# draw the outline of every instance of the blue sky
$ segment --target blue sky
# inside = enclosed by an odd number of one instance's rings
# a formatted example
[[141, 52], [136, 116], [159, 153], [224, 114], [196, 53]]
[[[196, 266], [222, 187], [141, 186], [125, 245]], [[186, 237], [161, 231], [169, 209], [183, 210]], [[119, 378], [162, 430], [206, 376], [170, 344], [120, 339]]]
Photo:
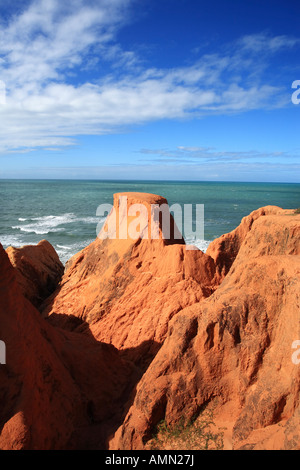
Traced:
[[298, 0], [210, 0], [74, 0], [70, 2], [55, 0], [0, 0], [0, 111], [0, 178], [62, 178], [241, 181], [286, 182], [300, 182], [300, 105], [292, 103], [292, 83], [300, 78], [300, 35], [299, 28], [300, 6]]

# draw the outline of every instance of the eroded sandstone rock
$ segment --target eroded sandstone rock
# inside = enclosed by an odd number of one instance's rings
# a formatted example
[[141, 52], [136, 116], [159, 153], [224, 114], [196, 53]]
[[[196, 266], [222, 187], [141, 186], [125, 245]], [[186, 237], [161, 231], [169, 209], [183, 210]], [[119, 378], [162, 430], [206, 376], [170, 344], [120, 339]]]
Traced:
[[268, 215], [289, 215], [293, 213], [293, 210], [285, 210], [275, 206], [265, 206], [252, 212], [247, 216], [244, 217], [238, 227], [237, 227], [232, 231], [223, 235], [210, 243], [206, 252], [210, 256], [215, 260], [217, 273], [220, 277], [220, 281], [227, 275], [240, 249], [244, 240], [249, 232], [251, 231], [254, 221], [261, 217]]
[[138, 385], [135, 399], [121, 427], [111, 441], [111, 449], [143, 449], [155, 430], [157, 423], [164, 419], [168, 424], [177, 423], [183, 415], [188, 420], [198, 415], [206, 407], [214, 411], [216, 422], [222, 427], [225, 422], [230, 430], [231, 449], [299, 449], [299, 416], [300, 366], [292, 362], [292, 343], [300, 337], [299, 319], [300, 305], [300, 216], [283, 214], [266, 216], [257, 219], [241, 244], [238, 254], [222, 284], [211, 297], [178, 313], [170, 323], [167, 338]]
[[[30, 287], [31, 276], [26, 264], [39, 268], [45, 286], [51, 263], [38, 264], [36, 255], [25, 249], [20, 252], [9, 250], [15, 269], [0, 244], [0, 339], [6, 344], [7, 364], [0, 365], [0, 449], [57, 449], [104, 448], [110, 435], [110, 449], [145, 449], [157, 425], [163, 418], [170, 426], [184, 417], [188, 420], [197, 416], [206, 408], [213, 410], [216, 424], [220, 427], [226, 426], [226, 447], [236, 449], [299, 449], [300, 411], [299, 407], [300, 365], [292, 361], [292, 344], [300, 338], [299, 318], [300, 304], [300, 216], [273, 206], [259, 209], [245, 218], [237, 229], [213, 242], [205, 255], [199, 250], [188, 250], [170, 217], [171, 235], [166, 240], [162, 224], [158, 225], [158, 240], [149, 236], [148, 216], [152, 205], [167, 204], [165, 199], [155, 195], [125, 193], [129, 208], [142, 202], [148, 214], [138, 218], [127, 215], [119, 204], [119, 195], [115, 195], [115, 214], [109, 214], [106, 227], [117, 213], [120, 223], [116, 228], [122, 231], [131, 224], [148, 238], [98, 239], [70, 260], [57, 290], [46, 299]], [[43, 318], [32, 304], [37, 298], [45, 299], [40, 307]], [[43, 254], [47, 254], [47, 245], [42, 241]], [[21, 263], [26, 252], [26, 263]]]
[[28, 245], [20, 248], [8, 247], [6, 251], [13, 266], [16, 270], [17, 280], [21, 288], [23, 294], [35, 307], [39, 307], [42, 302], [56, 289], [64, 271], [64, 267], [61, 262], [53, 246], [47, 240], [42, 240], [36, 245]]
[[[168, 213], [171, 229], [169, 238], [163, 238], [164, 228], [161, 221], [158, 225], [158, 239], [151, 238], [151, 229], [148, 223], [152, 205], [159, 207], [167, 202], [164, 198], [155, 195], [134, 193], [121, 193], [114, 196], [114, 208], [118, 216], [117, 228], [127, 234], [127, 229], [135, 220], [134, 216], [127, 217], [127, 212], [120, 208], [119, 197], [126, 195], [128, 212], [136, 204], [143, 204], [146, 209], [146, 214], [139, 218], [139, 232], [149, 237], [133, 239], [129, 237], [120, 239], [118, 232], [115, 238], [97, 239], [69, 261], [59, 289], [46, 302], [43, 307], [43, 315], [48, 317], [52, 324], [83, 331], [77, 320], [85, 322], [96, 339], [112, 344], [119, 349], [126, 350], [135, 361], [147, 363], [153, 358], [166, 336], [169, 321], [183, 308], [209, 296], [215, 289], [215, 264], [212, 258], [196, 249], [188, 249], [176, 227], [172, 216]], [[113, 227], [111, 213], [106, 221], [106, 226]]]
[[14, 450], [29, 449], [44, 450], [90, 448], [104, 448], [107, 434], [122, 415], [124, 402], [136, 379], [135, 369], [121, 357], [113, 346], [97, 342], [92, 335], [82, 335], [57, 329], [48, 324], [30, 302], [23, 296], [16, 277], [16, 271], [10, 262], [7, 254], [0, 244], [0, 337], [6, 347], [6, 364], [0, 364], [0, 450]]

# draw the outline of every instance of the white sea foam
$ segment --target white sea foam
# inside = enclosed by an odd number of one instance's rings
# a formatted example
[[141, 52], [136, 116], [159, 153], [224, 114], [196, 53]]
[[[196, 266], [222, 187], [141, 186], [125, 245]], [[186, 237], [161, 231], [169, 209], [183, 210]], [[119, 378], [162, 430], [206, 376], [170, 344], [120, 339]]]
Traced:
[[106, 220], [106, 217], [84, 217], [76, 219], [80, 222], [94, 224], [94, 223], [97, 224]]
[[51, 232], [59, 232], [64, 230], [64, 229], [44, 227], [42, 225], [40, 228], [37, 226], [33, 224], [29, 224], [26, 226], [14, 226], [11, 228], [21, 230], [22, 232], [33, 233], [41, 235], [47, 234]]
[[65, 265], [66, 263], [69, 259], [80, 251], [94, 241], [93, 239], [89, 239], [81, 242], [78, 242], [68, 246], [60, 245], [59, 244], [55, 245], [55, 249], [62, 263]]
[[59, 226], [63, 224], [70, 223], [75, 216], [72, 214], [65, 214], [61, 216], [53, 216], [53, 215], [31, 218], [31, 222], [29, 224], [25, 224], [12, 226], [13, 229], [18, 229], [23, 232], [41, 234], [47, 234], [50, 232], [57, 232], [62, 231], [65, 229]]
[[193, 245], [203, 252], [205, 253], [208, 247], [211, 242], [211, 240], [192, 239], [186, 238], [185, 241], [187, 245]]
[[[105, 218], [93, 217], [78, 217], [72, 213], [67, 213], [59, 216], [50, 215], [39, 217], [31, 218], [30, 223], [26, 224], [12, 226], [12, 229], [17, 229], [23, 232], [32, 233], [43, 235], [50, 233], [61, 232], [65, 231], [67, 229], [62, 225], [78, 223], [95, 224], [99, 223], [104, 222]], [[25, 221], [30, 219], [24, 219], [21, 221]]]
[[17, 235], [1, 235], [0, 238], [0, 243], [4, 246], [2, 247], [6, 248], [9, 246], [20, 247], [24, 245], [24, 243], [22, 239]]

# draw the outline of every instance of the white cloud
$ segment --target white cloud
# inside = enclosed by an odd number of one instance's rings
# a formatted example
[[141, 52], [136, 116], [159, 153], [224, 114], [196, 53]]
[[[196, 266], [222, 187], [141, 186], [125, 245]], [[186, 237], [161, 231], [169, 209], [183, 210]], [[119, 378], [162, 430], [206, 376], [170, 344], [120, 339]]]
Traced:
[[239, 45], [244, 51], [256, 53], [263, 52], [270, 52], [274, 53], [280, 50], [293, 47], [299, 45], [300, 41], [298, 38], [294, 38], [284, 35], [276, 36], [272, 36], [266, 33], [257, 33], [259, 34], [246, 35], [239, 40]]
[[273, 161], [283, 161], [288, 162], [288, 166], [295, 161], [299, 161], [299, 153], [296, 152], [292, 153], [281, 151], [263, 151], [253, 150], [242, 151], [218, 150], [212, 147], [201, 147], [177, 146], [177, 148], [173, 150], [169, 149], [141, 149], [140, 152], [143, 155], [149, 155], [153, 156], [149, 160], [144, 158], [140, 161], [147, 163], [152, 162], [153, 165], [161, 163], [180, 166], [183, 163], [195, 166], [213, 162], [222, 164], [230, 162], [234, 164], [239, 162], [248, 164], [254, 161], [260, 164], [265, 163], [269, 164]]
[[[0, 33], [0, 77], [5, 83], [7, 92], [6, 103], [0, 106], [0, 152], [5, 153], [30, 150], [38, 147], [51, 148], [74, 145], [78, 135], [101, 134], [117, 131], [121, 127], [162, 119], [180, 119], [212, 113], [223, 113], [240, 112], [267, 107], [281, 106], [290, 100], [290, 96], [285, 98], [280, 87], [250, 82], [244, 79], [256, 63], [256, 59], [242, 56], [246, 49], [257, 50], [263, 46], [263, 35], [247, 36], [240, 40], [239, 50], [232, 50], [226, 54], [215, 54], [205, 55], [192, 65], [170, 69], [143, 68], [134, 51], [126, 51], [115, 41], [116, 33], [127, 18], [127, 8], [132, 4], [132, 0], [74, 0], [70, 3], [57, 0], [35, 0], [25, 9], [11, 18], [7, 25], [3, 21]], [[283, 48], [295, 46], [295, 40], [281, 36], [268, 39], [267, 49], [273, 52]], [[94, 82], [84, 80], [82, 73], [89, 66], [94, 68]], [[108, 61], [113, 62], [110, 71], [105, 70]]]
[[0, 33], [0, 52], [4, 59], [1, 69], [2, 79], [6, 81], [10, 87], [21, 86], [30, 83], [35, 86], [40, 85], [52, 79], [63, 78], [65, 71], [83, 63], [86, 54], [92, 48], [107, 44], [113, 37], [115, 29], [121, 20], [121, 11], [123, 7], [130, 0], [114, 0], [110, 1], [102, 0], [96, 3], [88, 1], [76, 0], [69, 2], [62, 2], [58, 0], [36, 0], [20, 15], [12, 18], [10, 23], [6, 27], [2, 27]]

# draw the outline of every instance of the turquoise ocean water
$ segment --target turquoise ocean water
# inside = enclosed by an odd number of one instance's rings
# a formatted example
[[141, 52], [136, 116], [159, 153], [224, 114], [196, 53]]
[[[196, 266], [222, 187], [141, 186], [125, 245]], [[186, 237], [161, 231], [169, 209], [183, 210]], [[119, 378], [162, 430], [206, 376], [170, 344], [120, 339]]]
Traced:
[[0, 180], [0, 243], [6, 248], [11, 245], [17, 247], [28, 244], [35, 244], [46, 238], [54, 247], [63, 263], [96, 238], [96, 228], [99, 223], [103, 223], [105, 219], [96, 216], [97, 207], [101, 204], [113, 204], [113, 193], [128, 191], [154, 193], [165, 197], [169, 204], [193, 204], [204, 204], [204, 238], [192, 241], [197, 247], [205, 251], [210, 241], [238, 226], [242, 218], [259, 207], [270, 205], [291, 209], [300, 207], [300, 184], [207, 182], [104, 181], [62, 180]]

